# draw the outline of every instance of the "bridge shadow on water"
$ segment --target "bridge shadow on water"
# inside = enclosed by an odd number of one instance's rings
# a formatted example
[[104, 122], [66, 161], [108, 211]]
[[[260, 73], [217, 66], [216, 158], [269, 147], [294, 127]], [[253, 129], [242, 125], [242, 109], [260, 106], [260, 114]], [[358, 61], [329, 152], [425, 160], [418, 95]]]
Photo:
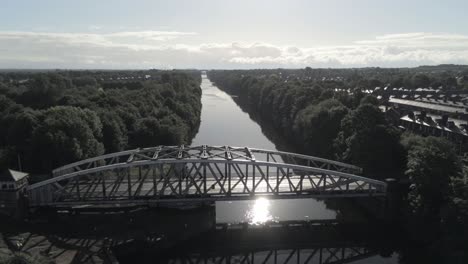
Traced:
[[386, 251], [383, 241], [377, 240], [375, 230], [367, 225], [352, 224], [352, 225], [341, 224], [334, 221], [311, 221], [309, 222], [293, 222], [268, 224], [260, 227], [243, 225], [239, 226], [218, 226], [184, 241], [181, 241], [172, 247], [165, 249], [157, 249], [149, 245], [135, 245], [133, 254], [126, 254], [122, 251], [115, 251], [120, 253], [119, 259], [124, 263], [132, 263], [135, 256], [139, 257], [142, 263], [154, 263], [155, 258], [161, 263], [348, 263], [384, 254], [392, 254]]
[[0, 231], [10, 249], [62, 263], [138, 263], [349, 263], [360, 260], [371, 259], [376, 256], [390, 256], [392, 252], [391, 240], [387, 232], [389, 229], [377, 223], [361, 222], [345, 222], [337, 220], [323, 220], [268, 222], [260, 225], [215, 223], [215, 210], [213, 206], [206, 206], [201, 208], [186, 210], [163, 209], [139, 210], [124, 213], [74, 214], [58, 214], [54, 216], [47, 214], [35, 218], [34, 222], [21, 224], [3, 223]]

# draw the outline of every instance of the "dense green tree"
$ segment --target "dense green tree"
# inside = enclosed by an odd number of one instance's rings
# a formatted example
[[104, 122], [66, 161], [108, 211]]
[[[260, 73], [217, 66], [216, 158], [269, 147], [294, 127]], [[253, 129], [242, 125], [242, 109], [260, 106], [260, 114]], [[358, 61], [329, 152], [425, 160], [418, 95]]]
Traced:
[[96, 79], [91, 76], [81, 76], [83, 77], [78, 77], [73, 79], [72, 81], [74, 85], [79, 87], [86, 86], [96, 87], [98, 84], [96, 80]]
[[418, 74], [413, 75], [411, 81], [414, 88], [425, 88], [429, 87], [431, 82], [430, 78], [426, 75], [421, 73], [416, 73]]
[[399, 141], [399, 134], [387, 124], [384, 116], [378, 107], [370, 104], [363, 104], [346, 115], [343, 119], [341, 125], [341, 130], [335, 142], [338, 150], [338, 157], [346, 161], [364, 168], [364, 173], [370, 177], [379, 178], [391, 177], [394, 178], [400, 175], [403, 165], [404, 153]]
[[[139, 134], [153, 134], [154, 138], [146, 137], [138, 142], [131, 142], [130, 147], [160, 144], [170, 145], [187, 144], [197, 130], [200, 122], [201, 102], [200, 75], [198, 71], [152, 71], [62, 71], [41, 73], [15, 73], [0, 75], [6, 81], [1, 83], [0, 96], [0, 147], [5, 161], [16, 169], [19, 157], [25, 170], [46, 173], [53, 167], [105, 152], [119, 151], [129, 147], [130, 135]], [[144, 119], [154, 119], [158, 121], [158, 126], [148, 126]], [[145, 127], [156, 132], [144, 131]]]
[[315, 98], [320, 98], [318, 97], [322, 94], [323, 88], [322, 86], [315, 84], [317, 85], [314, 85], [311, 89], [312, 96]]
[[3, 146], [4, 147], [0, 147], [0, 168], [16, 168], [18, 167], [11, 165], [13, 164], [17, 165], [19, 164], [15, 164], [14, 159], [15, 155], [15, 151], [12, 151], [11, 147], [7, 147]]
[[162, 141], [160, 137], [161, 132], [160, 126], [160, 122], [155, 118], [142, 118], [137, 121], [135, 126], [135, 130], [131, 133], [130, 142], [132, 146], [137, 147], [148, 147], [160, 145]]
[[0, 113], [2, 113], [2, 116], [7, 114], [12, 111], [13, 107], [17, 106], [17, 104], [12, 100], [3, 95], [0, 95]]
[[415, 213], [425, 216], [439, 217], [440, 207], [447, 202], [447, 198], [449, 193], [450, 179], [459, 177], [461, 172], [461, 164], [451, 143], [442, 138], [430, 137], [425, 138], [414, 136], [402, 142], [408, 151], [407, 166], [406, 174], [413, 184], [413, 188], [410, 194], [410, 200]]
[[329, 99], [316, 105], [310, 105], [299, 113], [295, 121], [294, 129], [298, 135], [299, 143], [303, 143], [304, 149], [310, 150], [310, 154], [326, 158], [334, 158], [333, 142], [340, 130], [341, 119], [347, 114], [348, 109], [338, 101], [333, 99]]
[[324, 89], [319, 98], [320, 101], [322, 101], [333, 98], [334, 94], [334, 92], [330, 89], [326, 89], [325, 91]]
[[188, 129], [186, 125], [180, 122], [180, 118], [176, 115], [171, 115], [169, 116], [165, 116], [161, 121], [160, 137], [162, 142], [168, 142], [165, 144], [171, 145], [184, 144], [188, 144], [190, 140], [189, 136], [182, 131], [186, 131]]
[[367, 95], [365, 96], [361, 99], [360, 104], [370, 104], [375, 106], [379, 106], [380, 104], [379, 100], [374, 96], [372, 95]]
[[372, 129], [379, 125], [385, 125], [386, 123], [384, 114], [380, 110], [377, 106], [369, 104], [363, 104], [358, 107], [352, 111], [343, 119], [342, 126], [343, 131], [347, 137], [354, 133], [359, 131]]
[[403, 87], [405, 86], [405, 82], [404, 78], [400, 76], [397, 76], [393, 78], [392, 79], [390, 83], [390, 87]]
[[465, 228], [465, 233], [467, 233], [468, 231], [465, 227], [468, 227], [468, 190], [467, 173], [466, 168], [464, 172], [464, 177], [454, 177], [450, 179], [451, 204], [454, 211], [453, 216], [455, 219], [456, 223], [463, 224]]
[[[31, 148], [32, 144], [32, 135], [34, 130], [38, 127], [39, 123], [39, 118], [40, 112], [25, 108], [23, 111], [15, 113], [16, 114], [6, 116], [5, 119], [8, 124], [8, 131], [6, 137], [6, 144], [10, 149], [10, 155], [16, 157], [15, 167], [15, 168], [24, 170], [29, 171], [31, 168], [31, 162], [35, 157], [33, 156]], [[21, 168], [19, 168], [20, 164], [17, 164], [16, 162], [22, 163], [21, 164]]]
[[71, 81], [68, 79], [58, 74], [41, 74], [34, 77], [32, 81], [29, 84], [28, 91], [24, 92], [19, 98], [19, 102], [26, 105], [39, 108], [43, 108], [54, 105], [61, 97], [66, 89], [68, 89], [72, 87]]
[[401, 146], [398, 144], [399, 140], [399, 135], [396, 130], [382, 125], [377, 125], [375, 128], [362, 130], [358, 130], [353, 133], [349, 137], [345, 138], [338, 137], [338, 140], [342, 145], [344, 141], [345, 150], [342, 154], [341, 158], [345, 161], [354, 164], [363, 168], [366, 176], [383, 180], [386, 178], [399, 178], [402, 172], [404, 165], [404, 152]]
[[0, 146], [8, 145], [8, 135], [13, 133], [10, 128], [15, 119], [16, 115], [24, 110], [23, 106], [16, 103], [10, 99], [0, 94]]
[[368, 82], [368, 86], [365, 88], [370, 89], [374, 89], [375, 87], [379, 87], [383, 86], [383, 84], [380, 80], [376, 79], [370, 79]]
[[128, 139], [128, 133], [127, 128], [124, 122], [120, 116], [114, 112], [100, 111], [99, 115], [102, 125], [102, 142], [107, 153], [117, 152], [123, 150], [127, 147]]
[[35, 171], [49, 171], [56, 167], [79, 160], [88, 158], [103, 154], [104, 150], [103, 144], [99, 142], [101, 136], [102, 126], [101, 122], [96, 113], [90, 110], [73, 107], [63, 106], [58, 106], [47, 109], [41, 114], [39, 126], [32, 135], [32, 149], [35, 157], [43, 157], [32, 166]]

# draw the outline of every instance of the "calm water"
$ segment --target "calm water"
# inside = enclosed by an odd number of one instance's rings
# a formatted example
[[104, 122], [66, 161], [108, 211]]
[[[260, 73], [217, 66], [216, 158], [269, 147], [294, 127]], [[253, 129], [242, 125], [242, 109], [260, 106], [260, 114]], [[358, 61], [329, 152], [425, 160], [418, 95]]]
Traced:
[[[260, 126], [250, 118], [248, 114], [242, 111], [239, 106], [235, 103], [231, 96], [218, 88], [208, 79], [206, 75], [202, 75], [202, 104], [201, 123], [199, 131], [193, 140], [192, 145], [219, 145], [246, 146], [258, 148], [277, 150], [276, 146], [263, 134]], [[332, 210], [327, 209], [324, 202], [311, 199], [285, 200], [268, 200], [263, 198], [258, 200], [250, 201], [222, 202], [217, 202], [216, 207], [216, 222], [238, 222], [261, 223], [271, 220], [276, 220], [281, 221], [288, 220], [333, 219], [336, 217], [336, 213]]]
[[[259, 125], [248, 116], [235, 102], [231, 96], [218, 88], [208, 79], [206, 75], [202, 75], [202, 109], [200, 129], [193, 141], [192, 145], [222, 145], [241, 146], [278, 150], [276, 145], [266, 137]], [[327, 208], [325, 202], [312, 199], [282, 200], [269, 200], [265, 198], [261, 198], [252, 201], [216, 202], [216, 223], [232, 223], [247, 222], [251, 224], [261, 224], [268, 221], [309, 220], [338, 219], [337, 211]], [[376, 254], [351, 263], [398, 263], [397, 255], [393, 253], [385, 258]], [[347, 215], [346, 219], [363, 219], [362, 215], [349, 208], [339, 206], [340, 216]]]

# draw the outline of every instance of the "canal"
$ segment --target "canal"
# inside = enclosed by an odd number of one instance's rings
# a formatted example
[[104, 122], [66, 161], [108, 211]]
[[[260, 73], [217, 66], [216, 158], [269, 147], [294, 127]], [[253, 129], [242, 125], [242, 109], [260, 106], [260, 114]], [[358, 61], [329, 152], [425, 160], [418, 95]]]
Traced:
[[[201, 123], [198, 133], [193, 140], [192, 145], [224, 145], [279, 150], [273, 141], [267, 138], [258, 124], [250, 118], [248, 113], [243, 112], [241, 108], [237, 105], [231, 96], [220, 89], [203, 74], [201, 86], [202, 92], [202, 104]], [[311, 199], [283, 200], [269, 200], [262, 198], [251, 201], [221, 202], [216, 202], [216, 220], [219, 224], [224, 222], [229, 223], [248, 222], [254, 224], [260, 224], [267, 221], [307, 220], [310, 219], [335, 219], [336, 215], [335, 211], [327, 208], [324, 202]]]

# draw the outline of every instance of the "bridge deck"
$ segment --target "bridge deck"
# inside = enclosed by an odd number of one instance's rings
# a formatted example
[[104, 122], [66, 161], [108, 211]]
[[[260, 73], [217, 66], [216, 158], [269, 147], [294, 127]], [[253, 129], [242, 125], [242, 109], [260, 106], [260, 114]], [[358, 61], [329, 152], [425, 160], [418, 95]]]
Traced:
[[[315, 190], [314, 186], [320, 183], [320, 177], [315, 177], [311, 180], [315, 185], [309, 181], [305, 181], [297, 178], [289, 179], [289, 181], [276, 185], [276, 180], [264, 181], [260, 183], [253, 189], [253, 180], [250, 180], [246, 183], [252, 187], [249, 191], [246, 186], [238, 184], [228, 189], [228, 183], [220, 184], [214, 180], [206, 181], [207, 189], [202, 195], [192, 184], [187, 181], [182, 182], [180, 185], [174, 181], [170, 183], [161, 182], [156, 184], [156, 192], [152, 180], [148, 180], [141, 181], [135, 180], [131, 180], [132, 191], [137, 192], [130, 196], [127, 184], [116, 186], [114, 181], [105, 181], [98, 183], [82, 183], [78, 186], [69, 186], [63, 190], [69, 194], [62, 202], [56, 203], [57, 207], [69, 203], [75, 203], [80, 200], [87, 201], [89, 204], [114, 203], [120, 200], [136, 203], [154, 200], [167, 202], [172, 201], [182, 202], [183, 201], [194, 201], [198, 200], [203, 201], [240, 200], [252, 199], [252, 191], [258, 196], [268, 196], [274, 199], [316, 198], [337, 197], [341, 196], [352, 197], [367, 196], [371, 195], [376, 196], [381, 196], [385, 194], [377, 192], [376, 187], [369, 187], [372, 189], [363, 189], [359, 183], [351, 183], [347, 189], [337, 190]], [[112, 198], [108, 199], [103, 199], [106, 195], [102, 186], [103, 184], [106, 190], [112, 190]], [[82, 195], [72, 190], [75, 188], [80, 188]], [[292, 186], [302, 186], [295, 190], [291, 190]], [[232, 181], [240, 181], [240, 178], [233, 178]], [[173, 188], [169, 187], [169, 183], [177, 187]], [[230, 194], [225, 192], [230, 189]], [[274, 193], [272, 188], [276, 188]]]

